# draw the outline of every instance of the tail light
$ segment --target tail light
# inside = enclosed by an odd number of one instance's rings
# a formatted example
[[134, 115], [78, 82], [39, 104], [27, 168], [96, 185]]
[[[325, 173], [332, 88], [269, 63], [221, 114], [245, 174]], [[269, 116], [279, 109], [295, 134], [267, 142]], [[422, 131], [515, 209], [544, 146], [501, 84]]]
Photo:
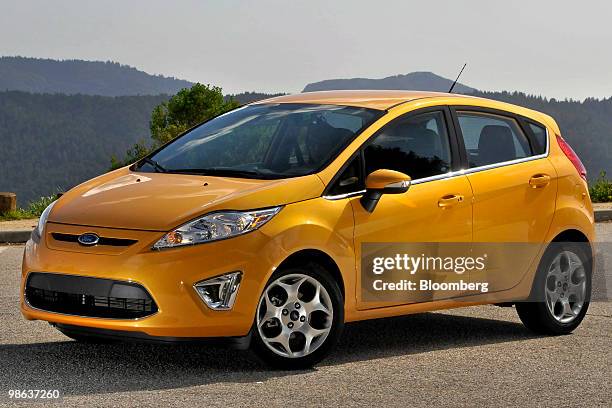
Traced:
[[567, 157], [572, 163], [578, 172], [581, 177], [586, 181], [587, 179], [587, 172], [585, 167], [578, 156], [568, 143], [559, 135], [556, 135], [557, 141], [561, 149]]

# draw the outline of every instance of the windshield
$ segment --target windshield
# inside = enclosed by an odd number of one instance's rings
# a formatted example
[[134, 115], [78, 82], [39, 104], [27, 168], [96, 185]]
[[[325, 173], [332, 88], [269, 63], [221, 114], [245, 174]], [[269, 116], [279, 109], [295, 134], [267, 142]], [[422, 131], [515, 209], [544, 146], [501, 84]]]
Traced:
[[300, 176], [316, 172], [324, 168], [364, 129], [385, 112], [369, 109], [340, 106], [304, 104], [256, 104], [237, 109], [206, 122], [174, 140], [157, 152], [138, 162], [139, 171], [218, 175], [253, 178], [280, 178]]

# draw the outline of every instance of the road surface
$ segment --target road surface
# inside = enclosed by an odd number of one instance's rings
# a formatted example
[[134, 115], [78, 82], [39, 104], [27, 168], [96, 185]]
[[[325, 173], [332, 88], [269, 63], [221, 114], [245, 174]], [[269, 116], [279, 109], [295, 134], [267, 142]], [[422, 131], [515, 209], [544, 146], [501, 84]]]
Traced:
[[[296, 372], [270, 371], [247, 352], [189, 346], [117, 345], [82, 345], [68, 339], [43, 322], [26, 322], [18, 311], [18, 291], [22, 246], [0, 247], [0, 405], [7, 402], [8, 389], [57, 389], [63, 394], [62, 403], [71, 406], [83, 405], [144, 406], [188, 405], [193, 406], [381, 406], [391, 407], [426, 406], [524, 406], [579, 407], [612, 406], [612, 303], [603, 301], [592, 303], [584, 323], [571, 335], [558, 337], [534, 336], [520, 325], [514, 309], [485, 306], [351, 324], [347, 326], [339, 346], [330, 357], [314, 369]], [[612, 223], [597, 224], [599, 240], [612, 242]], [[596, 290], [601, 294], [612, 281], [612, 276], [601, 276], [595, 279]]]

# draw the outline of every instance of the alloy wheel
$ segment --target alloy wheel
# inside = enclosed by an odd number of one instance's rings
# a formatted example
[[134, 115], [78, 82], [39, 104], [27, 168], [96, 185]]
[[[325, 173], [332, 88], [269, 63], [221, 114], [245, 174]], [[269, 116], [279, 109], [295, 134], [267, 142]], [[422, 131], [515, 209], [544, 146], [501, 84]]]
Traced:
[[580, 313], [584, 305], [585, 301], [587, 286], [586, 272], [583, 263], [578, 255], [570, 251], [563, 251], [556, 255], [549, 267], [545, 283], [545, 299], [547, 307], [552, 316], [560, 323], [571, 323]]
[[272, 282], [263, 293], [258, 305], [256, 323], [259, 334], [265, 345], [273, 352], [283, 357], [294, 358], [307, 356], [319, 348], [325, 341], [332, 327], [333, 319], [333, 305], [329, 294], [325, 287], [315, 278], [304, 274], [290, 274], [281, 277]]

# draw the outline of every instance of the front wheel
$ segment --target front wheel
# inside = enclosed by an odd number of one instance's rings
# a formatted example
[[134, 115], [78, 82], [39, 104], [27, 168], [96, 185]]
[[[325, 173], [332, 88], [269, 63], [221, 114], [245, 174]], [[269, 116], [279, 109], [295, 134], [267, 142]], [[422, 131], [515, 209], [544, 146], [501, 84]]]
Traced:
[[537, 333], [555, 335], [571, 333], [584, 319], [588, 308], [591, 292], [591, 267], [592, 263], [588, 243], [579, 243], [559, 242], [552, 243], [545, 253], [539, 266], [534, 284], [530, 301], [517, 303], [516, 307], [519, 317], [526, 327]]
[[280, 270], [273, 274], [259, 301], [253, 331], [254, 337], [252, 345], [256, 354], [268, 364], [278, 368], [289, 369], [309, 368], [324, 358], [337, 342], [342, 331], [344, 322], [344, 307], [342, 294], [335, 280], [322, 268], [317, 265], [310, 265], [306, 267], [297, 267]]

